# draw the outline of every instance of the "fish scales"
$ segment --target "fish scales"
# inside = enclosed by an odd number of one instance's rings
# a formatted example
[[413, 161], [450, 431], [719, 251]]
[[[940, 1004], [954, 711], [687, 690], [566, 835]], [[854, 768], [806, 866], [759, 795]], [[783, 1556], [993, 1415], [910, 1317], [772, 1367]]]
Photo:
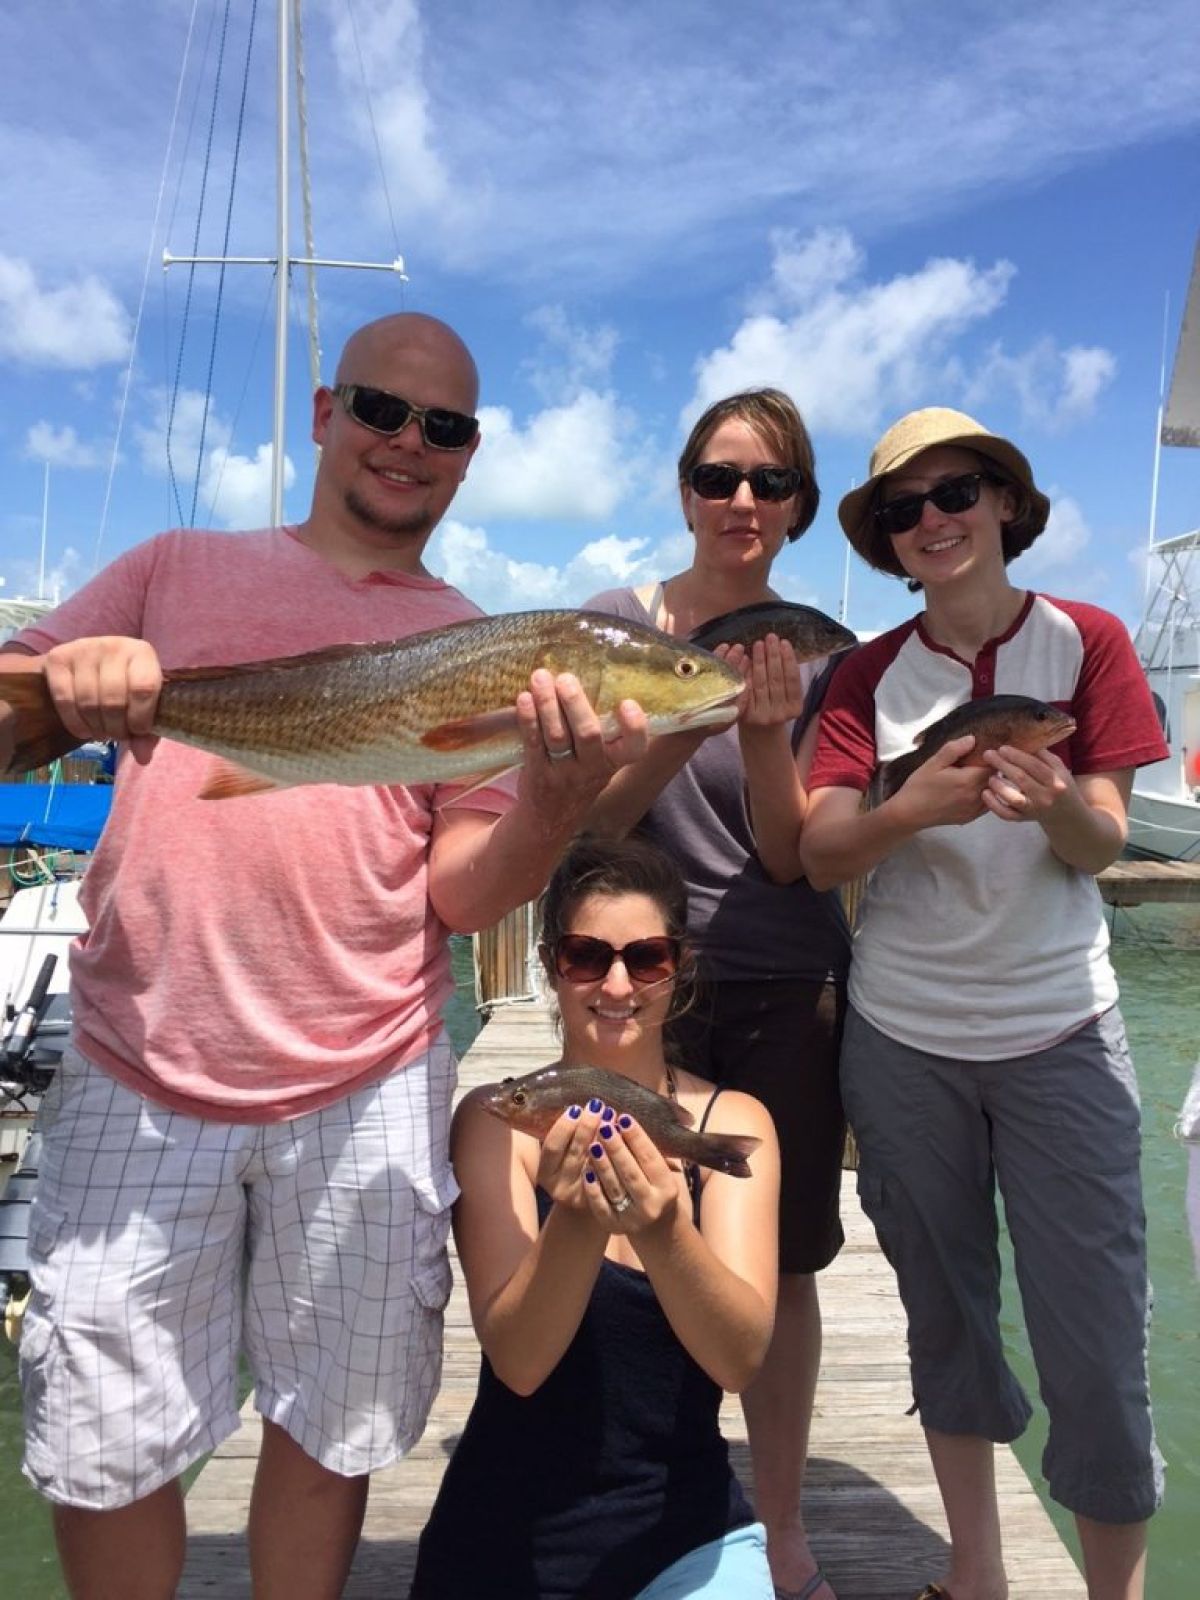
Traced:
[[713, 618], [697, 626], [689, 636], [691, 642], [710, 650], [721, 644], [741, 644], [747, 648], [772, 633], [791, 644], [798, 660], [803, 663], [846, 650], [858, 643], [855, 634], [841, 624], [815, 608], [781, 600], [770, 600], [750, 604]]
[[981, 767], [988, 765], [983, 759], [983, 752], [1007, 744], [1033, 755], [1064, 739], [1076, 730], [1074, 718], [1060, 708], [1024, 695], [1001, 695], [974, 699], [959, 706], [918, 732], [916, 748], [886, 764], [881, 774], [882, 798], [892, 796], [914, 772], [949, 741], [970, 734], [975, 737], [975, 745], [955, 765]]
[[756, 1136], [694, 1131], [692, 1114], [673, 1100], [648, 1089], [621, 1074], [588, 1065], [553, 1065], [476, 1090], [474, 1097], [491, 1114], [541, 1139], [569, 1106], [585, 1104], [596, 1097], [619, 1113], [631, 1115], [663, 1154], [739, 1177], [750, 1176], [747, 1158], [761, 1142]]
[[[153, 731], [198, 746], [258, 776], [214, 779], [205, 793], [233, 794], [278, 785], [318, 782], [384, 784], [448, 781], [517, 765], [524, 755], [513, 706], [535, 668], [575, 673], [609, 736], [617, 731], [615, 713], [620, 700], [635, 698], [644, 707], [652, 734], [734, 718], [741, 677], [711, 654], [653, 629], [599, 613], [542, 610], [473, 619], [389, 642], [341, 646], [304, 655], [221, 667], [174, 670], [166, 673]], [[18, 757], [14, 773], [40, 764], [77, 744], [59, 722], [40, 675], [0, 675], [0, 696], [18, 708]]]

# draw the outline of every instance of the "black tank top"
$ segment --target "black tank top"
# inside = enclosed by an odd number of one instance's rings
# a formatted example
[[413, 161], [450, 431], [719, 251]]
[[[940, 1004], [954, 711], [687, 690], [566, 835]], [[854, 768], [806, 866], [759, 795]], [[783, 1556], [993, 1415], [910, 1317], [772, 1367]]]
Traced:
[[[534, 1394], [523, 1398], [504, 1386], [483, 1356], [477, 1396], [420, 1542], [411, 1600], [472, 1600], [493, 1594], [508, 1600], [630, 1600], [664, 1569], [689, 1551], [753, 1521], [753, 1513], [732, 1471], [717, 1419], [723, 1392], [691, 1358], [670, 1327], [648, 1277], [639, 1270], [605, 1260], [577, 1333], [559, 1363]], [[698, 1222], [701, 1191], [694, 1167], [686, 1173]], [[543, 1224], [551, 1203], [538, 1191], [539, 1218]]]

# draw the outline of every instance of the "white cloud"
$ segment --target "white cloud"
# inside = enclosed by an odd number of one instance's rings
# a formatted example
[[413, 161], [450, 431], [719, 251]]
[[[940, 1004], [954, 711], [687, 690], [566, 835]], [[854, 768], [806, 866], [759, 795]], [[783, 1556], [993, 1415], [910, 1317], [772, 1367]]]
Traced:
[[0, 357], [28, 366], [84, 370], [125, 359], [130, 348], [130, 318], [113, 293], [97, 278], [89, 274], [73, 283], [53, 289], [41, 287], [32, 267], [24, 260], [0, 254]]
[[[544, 0], [470, 0], [417, 13], [414, 0], [372, 0], [359, 27], [393, 205], [428, 250], [465, 268], [524, 280], [605, 284], [635, 276], [652, 262], [706, 277], [759, 243], [754, 217], [765, 210], [806, 226], [831, 216], [878, 230], [943, 213], [965, 196], [1007, 193], [1095, 154], [1195, 128], [1200, 87], [1194, 56], [1178, 45], [1194, 31], [1185, 0], [1138, 11], [1114, 0], [1047, 8], [1036, 0], [1016, 0], [999, 12], [977, 7], [954, 41], [950, 71], [943, 11], [876, 0], [867, 9], [818, 0], [800, 9], [751, 0], [738, 9], [738, 63], [725, 63], [715, 92], [711, 65], [729, 41], [722, 12], [678, 3], [547, 8]], [[358, 111], [350, 124], [358, 148], [341, 145], [336, 197], [350, 217], [376, 185], [375, 131]], [[341, 104], [359, 105], [363, 80], [344, 8], [331, 1]], [[903, 94], [880, 94], [881, 82], [904, 84]]]
[[1036, 584], [1037, 576], [1048, 571], [1071, 567], [1091, 541], [1091, 532], [1079, 503], [1069, 496], [1056, 496], [1052, 491], [1050, 516], [1045, 530], [1028, 550], [1013, 563], [1012, 571], [1018, 584], [1028, 581]]
[[164, 389], [154, 389], [150, 395], [151, 421], [135, 423], [133, 430], [144, 470], [159, 477], [173, 471], [178, 484], [189, 486], [194, 478], [202, 439], [205, 451], [229, 445], [230, 428], [213, 408], [211, 401], [200, 391], [183, 388], [176, 394], [173, 407], [170, 392]]
[[550, 402], [572, 399], [582, 390], [607, 385], [619, 339], [618, 331], [611, 324], [592, 329], [572, 322], [561, 305], [546, 305], [527, 316], [526, 323], [543, 336], [546, 349], [522, 364], [543, 400]]
[[[190, 519], [194, 494], [196, 520], [234, 528], [266, 526], [270, 520], [270, 487], [274, 447], [269, 443], [259, 444], [251, 456], [232, 450], [232, 429], [210, 403], [205, 416], [205, 395], [197, 390], [181, 389], [176, 396], [173, 418], [169, 392], [161, 389], [152, 392], [151, 421], [133, 426], [144, 470], [158, 477], [173, 471], [177, 496], [176, 513], [184, 522]], [[290, 488], [296, 477], [293, 461], [284, 453], [284, 488]], [[203, 438], [203, 462], [197, 479], [197, 466]]]
[[[1002, 8], [973, 5], [949, 39], [946, 8], [814, 0], [802, 7], [750, 0], [738, 8], [738, 61], [728, 61], [728, 20], [723, 8], [680, 3], [549, 6], [545, 0], [462, 0], [442, 7], [410, 0], [325, 0], [306, 9], [307, 81], [317, 225], [332, 254], [390, 254], [392, 225], [380, 198], [382, 165], [402, 247], [418, 271], [454, 268], [555, 285], [556, 296], [637, 278], [648, 266], [712, 282], [760, 247], [762, 214], [806, 228], [831, 217], [877, 234], [942, 216], [965, 200], [1007, 196], [1104, 154], [1194, 132], [1200, 98], [1193, 0], [1131, 8], [1125, 0], [1012, 0]], [[5, 77], [0, 217], [34, 262], [52, 261], [87, 240], [88, 260], [134, 279], [144, 253], [170, 99], [183, 48], [186, 7], [108, 0], [103, 29], [89, 28], [87, 51], [62, 51], [62, 7], [6, 7], [4, 57], [22, 66]], [[272, 63], [261, 23], [239, 172], [239, 247], [257, 250], [271, 234]], [[193, 193], [186, 189], [171, 246], [182, 251]], [[255, 297], [256, 273], [231, 274], [228, 293]], [[203, 54], [197, 39], [184, 104], [192, 104]], [[234, 15], [230, 46], [243, 44], [249, 7]], [[219, 234], [220, 208], [212, 207], [210, 234]], [[227, 172], [227, 141], [213, 172]]]
[[[84, 582], [92, 574], [85, 570], [83, 555], [72, 546], [67, 546], [58, 556], [51, 567], [43, 573], [39, 561], [32, 559], [14, 559], [0, 578], [0, 600], [38, 596], [41, 583], [40, 596], [56, 604]], [[31, 524], [26, 530], [28, 543], [36, 548], [36, 533]], [[5, 636], [4, 629], [0, 625], [0, 634]]]
[[[204, 519], [229, 528], [248, 528], [268, 526], [271, 521], [271, 484], [274, 450], [270, 443], [259, 444], [253, 458], [235, 453], [220, 445], [207, 454], [201, 481], [200, 502], [206, 509]], [[284, 454], [284, 490], [294, 483], [296, 474], [291, 458]]]
[[791, 393], [814, 430], [853, 436], [877, 432], [881, 422], [918, 403], [935, 380], [944, 381], [947, 353], [954, 338], [1002, 305], [1016, 267], [1004, 260], [982, 270], [969, 261], [936, 258], [917, 271], [876, 285], [860, 281], [863, 256], [846, 230], [819, 229], [805, 240], [786, 230], [774, 234], [770, 284], [753, 297], [755, 307], [725, 344], [696, 363], [696, 390], [684, 416], [688, 421], [709, 403], [743, 388], [773, 383]]
[[455, 503], [463, 517], [482, 520], [521, 518], [577, 520], [602, 520], [612, 514], [635, 477], [623, 444], [630, 428], [614, 397], [585, 388], [569, 403], [543, 409], [521, 429], [508, 408], [486, 406], [480, 409], [481, 443]]
[[458, 207], [449, 175], [437, 150], [424, 65], [425, 33], [418, 0], [356, 0], [352, 7], [338, 1], [325, 7], [332, 29], [334, 55], [341, 83], [353, 93], [342, 100], [363, 144], [370, 149], [373, 166], [376, 159], [376, 139], [382, 153], [388, 190], [402, 208]]
[[963, 401], [968, 407], [985, 406], [998, 397], [1016, 394], [1024, 420], [1055, 432], [1092, 414], [1098, 398], [1116, 376], [1116, 358], [1104, 348], [1073, 346], [1061, 351], [1053, 340], [1046, 336], [1018, 355], [1009, 355], [999, 343], [992, 346], [978, 372], [967, 386]]
[[583, 544], [560, 565], [534, 562], [514, 557], [493, 546], [487, 530], [451, 519], [440, 525], [429, 547], [426, 563], [488, 612], [575, 606], [602, 590], [648, 583], [679, 569], [690, 559], [690, 538], [673, 535], [653, 546], [647, 539], [608, 536]]
[[58, 468], [92, 469], [103, 465], [108, 457], [101, 447], [82, 443], [73, 427], [67, 425], [57, 430], [49, 421], [41, 420], [28, 429], [24, 450], [26, 456]]

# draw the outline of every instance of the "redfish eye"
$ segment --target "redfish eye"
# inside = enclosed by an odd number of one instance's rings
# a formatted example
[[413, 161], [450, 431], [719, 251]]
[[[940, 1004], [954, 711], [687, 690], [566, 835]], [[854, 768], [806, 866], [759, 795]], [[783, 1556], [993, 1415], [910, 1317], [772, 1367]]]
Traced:
[[676, 675], [682, 678], [689, 678], [695, 675], [698, 670], [698, 664], [693, 658], [685, 657], [677, 661], [675, 668]]
[[527, 1097], [527, 1092], [523, 1089], [518, 1089], [513, 1091], [512, 1097], [513, 1105], [522, 1106], [526, 1103]]

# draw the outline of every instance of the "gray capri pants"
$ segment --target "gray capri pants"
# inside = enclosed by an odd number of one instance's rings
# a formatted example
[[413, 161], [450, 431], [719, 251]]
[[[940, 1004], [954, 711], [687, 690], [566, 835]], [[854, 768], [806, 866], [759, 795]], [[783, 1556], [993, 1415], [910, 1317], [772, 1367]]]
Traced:
[[925, 1428], [1008, 1443], [1022, 1433], [1031, 1415], [1029, 1402], [1004, 1358], [1000, 1330], [1000, 1267], [995, 1189], [999, 1180], [1028, 1332], [1050, 1425], [1042, 1466], [1052, 1497], [1075, 1513], [1109, 1524], [1148, 1518], [1162, 1500], [1163, 1469], [1150, 1414], [1147, 1362], [1149, 1293], [1140, 1170], [1140, 1104], [1122, 1017], [1115, 1007], [1073, 1034], [1032, 1055], [980, 1063], [936, 1056], [898, 1043], [849, 1009], [841, 1062], [843, 1099], [860, 1148], [859, 1196], [896, 1275], [907, 1315], [915, 1407]]

